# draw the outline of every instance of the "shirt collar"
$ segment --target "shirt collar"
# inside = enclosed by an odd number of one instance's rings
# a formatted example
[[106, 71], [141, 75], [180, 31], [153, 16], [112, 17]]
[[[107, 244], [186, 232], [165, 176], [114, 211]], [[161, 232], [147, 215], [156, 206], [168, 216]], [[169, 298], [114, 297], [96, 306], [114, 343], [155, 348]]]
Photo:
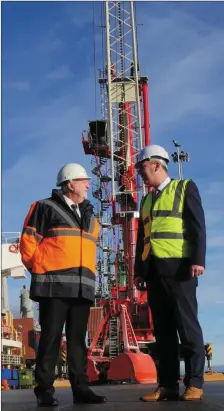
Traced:
[[76, 205], [71, 199], [64, 195], [63, 196], [63, 197], [69, 207], [73, 206], [71, 205]]
[[161, 191], [170, 183], [171, 179], [172, 178], [168, 177], [156, 188], [160, 191]]

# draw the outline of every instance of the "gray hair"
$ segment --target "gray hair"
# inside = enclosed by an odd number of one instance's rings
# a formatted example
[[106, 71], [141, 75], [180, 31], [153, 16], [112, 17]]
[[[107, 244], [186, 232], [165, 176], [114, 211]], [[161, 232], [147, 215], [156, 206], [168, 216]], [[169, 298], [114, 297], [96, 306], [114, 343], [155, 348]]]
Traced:
[[157, 157], [159, 158], [154, 157], [150, 159], [150, 162], [155, 162], [155, 161], [160, 163], [164, 170], [167, 171], [168, 171], [168, 164], [164, 159]]
[[62, 183], [61, 186], [61, 190], [63, 195], [65, 195], [69, 192], [68, 185], [69, 181], [66, 181]]

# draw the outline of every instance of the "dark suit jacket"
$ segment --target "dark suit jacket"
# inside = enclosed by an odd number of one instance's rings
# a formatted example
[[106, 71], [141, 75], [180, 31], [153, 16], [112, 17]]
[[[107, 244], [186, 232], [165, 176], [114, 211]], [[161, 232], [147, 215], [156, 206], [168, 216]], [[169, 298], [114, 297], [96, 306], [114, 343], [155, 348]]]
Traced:
[[138, 234], [136, 247], [135, 270], [135, 277], [139, 276], [147, 280], [148, 275], [150, 275], [150, 267], [156, 267], [156, 271], [162, 276], [173, 276], [180, 279], [187, 279], [191, 278], [191, 265], [199, 265], [205, 267], [206, 245], [206, 234], [205, 217], [199, 192], [195, 183], [191, 180], [187, 185], [183, 213], [183, 217], [192, 248], [192, 258], [190, 259], [185, 258], [181, 259], [177, 258], [171, 258], [161, 259], [154, 256], [150, 256], [147, 262], [142, 263], [141, 256], [143, 249], [144, 228], [141, 218], [139, 220]]

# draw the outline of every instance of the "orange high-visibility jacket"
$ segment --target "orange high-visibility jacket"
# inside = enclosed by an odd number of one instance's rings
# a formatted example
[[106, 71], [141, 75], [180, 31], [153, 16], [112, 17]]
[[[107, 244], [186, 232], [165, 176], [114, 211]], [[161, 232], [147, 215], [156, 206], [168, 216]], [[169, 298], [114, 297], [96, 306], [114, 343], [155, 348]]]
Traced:
[[81, 296], [86, 299], [94, 301], [95, 287], [96, 245], [99, 232], [99, 224], [93, 213], [93, 207], [87, 199], [79, 206], [81, 213], [81, 219], [72, 211], [64, 200], [63, 196], [60, 190], [52, 190], [52, 197], [47, 199], [38, 201], [32, 204], [24, 223], [20, 244], [20, 250], [23, 263], [30, 272], [31, 276], [30, 298], [37, 302], [42, 297], [75, 298]]

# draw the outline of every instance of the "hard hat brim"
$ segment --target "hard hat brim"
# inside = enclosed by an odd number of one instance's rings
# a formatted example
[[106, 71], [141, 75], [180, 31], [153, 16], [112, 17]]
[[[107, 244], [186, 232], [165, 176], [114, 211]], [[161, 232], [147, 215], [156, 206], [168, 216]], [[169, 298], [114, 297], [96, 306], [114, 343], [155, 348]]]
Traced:
[[62, 186], [65, 182], [68, 182], [74, 180], [91, 180], [91, 177], [87, 176], [87, 177], [74, 178], [66, 180], [62, 182], [58, 183], [56, 183], [57, 188], [58, 187]]
[[162, 160], [167, 163], [168, 166], [169, 160], [170, 159], [164, 158], [165, 157], [154, 155], [156, 156], [150, 156], [152, 157], [143, 159], [136, 163], [134, 167], [137, 169], [138, 169], [141, 164], [145, 161], [156, 160], [154, 161], [158, 160]]
[[138, 169], [143, 162], [145, 161], [149, 161], [151, 159], [148, 158], [144, 158], [146, 159], [143, 159], [137, 162], [134, 167], [136, 168], [134, 169]]

